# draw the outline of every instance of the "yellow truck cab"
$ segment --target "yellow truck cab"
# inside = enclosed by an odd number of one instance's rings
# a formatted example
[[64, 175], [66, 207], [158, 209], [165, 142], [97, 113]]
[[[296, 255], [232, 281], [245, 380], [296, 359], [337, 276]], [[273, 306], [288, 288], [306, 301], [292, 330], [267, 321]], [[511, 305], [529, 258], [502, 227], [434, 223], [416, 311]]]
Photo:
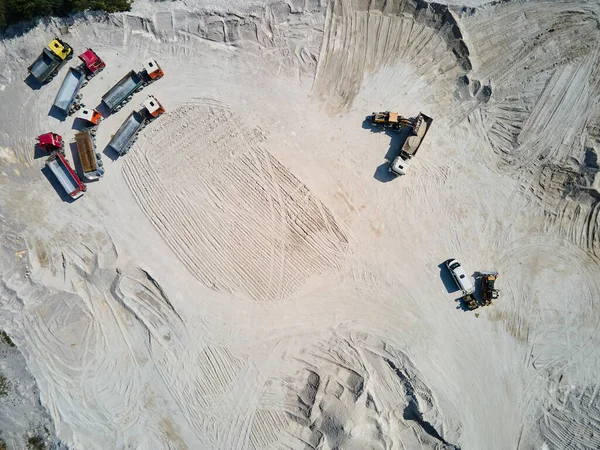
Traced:
[[71, 55], [73, 50], [69, 45], [57, 38], [55, 38], [49, 43], [48, 47], [53, 53], [63, 60], [67, 59]]
[[42, 85], [52, 80], [57, 74], [61, 67], [65, 65], [73, 56], [73, 50], [70, 45], [56, 37], [55, 37], [43, 50], [36, 60], [28, 67], [28, 73]]

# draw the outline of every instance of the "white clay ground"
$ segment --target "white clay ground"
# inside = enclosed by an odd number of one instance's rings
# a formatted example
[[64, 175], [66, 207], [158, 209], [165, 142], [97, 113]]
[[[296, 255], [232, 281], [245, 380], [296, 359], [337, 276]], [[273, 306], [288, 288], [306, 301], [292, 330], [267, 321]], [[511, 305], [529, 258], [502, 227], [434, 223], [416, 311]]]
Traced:
[[[594, 1], [465, 2], [448, 6], [401, 0], [394, 2], [292, 0], [274, 3], [136, 0], [130, 14], [89, 13], [66, 20], [47, 20], [25, 34], [0, 41], [0, 325], [17, 345], [39, 387], [25, 380], [28, 392], [34, 389], [53, 422], [48, 439], [74, 449], [544, 449], [594, 449], [600, 447], [600, 197], [597, 173], [600, 147], [600, 7]], [[51, 130], [73, 140], [73, 119], [61, 122], [48, 114], [65, 72], [37, 91], [25, 84], [26, 68], [65, 23], [70, 31], [62, 37], [79, 53], [91, 46], [108, 64], [81, 92], [90, 108], [125, 74], [153, 56], [166, 72], [164, 78], [144, 89], [122, 110], [100, 123], [97, 142], [101, 152], [127, 115], [152, 93], [168, 111], [144, 130], [127, 156], [104, 155], [106, 175], [75, 202], [66, 202], [42, 171], [45, 157], [34, 152], [35, 136]], [[371, 131], [365, 119], [371, 112], [391, 109], [411, 118], [422, 111], [435, 120], [407, 176], [392, 179], [386, 169], [401, 143], [398, 135]], [[460, 295], [442, 264], [451, 256], [462, 262], [469, 275], [481, 270], [499, 270], [500, 298], [491, 306], [465, 313], [456, 301]], [[24, 448], [26, 429], [3, 418], [1, 438], [12, 448]]]

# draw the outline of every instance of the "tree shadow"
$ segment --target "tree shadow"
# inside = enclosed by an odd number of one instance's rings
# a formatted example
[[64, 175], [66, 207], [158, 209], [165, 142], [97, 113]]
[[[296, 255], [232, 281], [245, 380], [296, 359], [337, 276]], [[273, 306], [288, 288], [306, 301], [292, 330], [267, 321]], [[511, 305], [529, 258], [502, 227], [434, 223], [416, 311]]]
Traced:
[[65, 191], [63, 187], [56, 178], [50, 169], [45, 165], [41, 170], [44, 175], [55, 190], [63, 202], [69, 203], [73, 203], [75, 200]]
[[389, 168], [394, 159], [400, 154], [400, 151], [405, 142], [410, 135], [411, 131], [409, 127], [402, 127], [398, 129], [393, 129], [389, 127], [377, 126], [372, 123], [371, 118], [371, 114], [364, 119], [362, 123], [362, 128], [368, 130], [373, 133], [385, 133], [390, 139], [390, 144], [384, 157], [385, 162], [378, 166], [374, 174], [374, 178], [381, 182], [386, 183], [395, 179], [397, 176], [389, 171]]

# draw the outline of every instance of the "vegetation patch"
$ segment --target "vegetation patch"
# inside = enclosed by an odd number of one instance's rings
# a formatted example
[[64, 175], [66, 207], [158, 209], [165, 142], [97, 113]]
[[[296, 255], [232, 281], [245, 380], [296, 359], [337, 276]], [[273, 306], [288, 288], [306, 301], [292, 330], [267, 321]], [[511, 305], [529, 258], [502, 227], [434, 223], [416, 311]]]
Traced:
[[10, 388], [10, 383], [3, 374], [0, 374], [0, 396], [4, 396], [8, 395]]
[[40, 436], [35, 436], [28, 438], [27, 446], [27, 450], [45, 450], [46, 448], [46, 444], [45, 446], [44, 439]]
[[[6, 344], [12, 347], [15, 347], [15, 345], [8, 335], [5, 331], [0, 331], [0, 340]], [[0, 449], [1, 450], [1, 446]]]
[[110, 12], [128, 11], [132, 0], [0, 0], [0, 29], [5, 29], [11, 25], [22, 21], [26, 21], [45, 16], [65, 16], [72, 12], [87, 10], [100, 10]]

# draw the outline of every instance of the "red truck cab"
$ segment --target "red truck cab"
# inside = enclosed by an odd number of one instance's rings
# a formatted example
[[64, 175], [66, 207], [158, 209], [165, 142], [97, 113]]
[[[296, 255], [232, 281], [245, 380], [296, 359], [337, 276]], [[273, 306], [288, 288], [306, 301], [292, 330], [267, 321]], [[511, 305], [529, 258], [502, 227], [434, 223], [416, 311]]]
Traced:
[[39, 145], [39, 147], [49, 153], [56, 151], [61, 151], [64, 147], [64, 142], [61, 136], [55, 133], [50, 132], [41, 135], [37, 138]]
[[80, 60], [84, 63], [86, 70], [90, 77], [95, 75], [105, 68], [106, 66], [105, 62], [90, 48], [85, 51], [85, 52], [78, 56]]

